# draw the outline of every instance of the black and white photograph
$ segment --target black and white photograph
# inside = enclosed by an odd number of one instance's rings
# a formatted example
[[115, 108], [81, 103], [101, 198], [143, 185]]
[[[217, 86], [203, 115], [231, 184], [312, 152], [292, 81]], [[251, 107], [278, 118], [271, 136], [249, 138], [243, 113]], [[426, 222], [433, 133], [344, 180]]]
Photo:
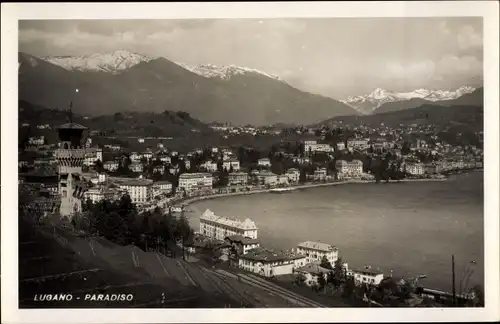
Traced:
[[[418, 308], [420, 312], [466, 310], [472, 315], [498, 321], [498, 28], [491, 39], [491, 26], [498, 26], [498, 2], [478, 1], [477, 12], [466, 14], [467, 1], [461, 1], [436, 7], [438, 14], [410, 12], [410, 4], [399, 2], [399, 15], [366, 14], [376, 3], [369, 3], [356, 17], [357, 7], [336, 12], [319, 2], [331, 16], [265, 14], [257, 15], [250, 4], [247, 18], [241, 8], [221, 15], [178, 9], [190, 16], [175, 16], [175, 3], [167, 6], [168, 16], [133, 16], [106, 16], [94, 5], [86, 3], [87, 17], [70, 3], [58, 13], [42, 10], [22, 18], [20, 7], [8, 12], [17, 17], [7, 31], [14, 39], [9, 62], [2, 48], [2, 98], [6, 92], [11, 98], [2, 107], [2, 143], [2, 299], [18, 312], [66, 310], [66, 318], [47, 318], [53, 321], [81, 321], [77, 312], [104, 309], [179, 311], [174, 319], [203, 321], [249, 321], [252, 317], [223, 315], [230, 310], [276, 309], [282, 313], [271, 321], [294, 321], [293, 312], [321, 313], [320, 307], [353, 315], [368, 310], [375, 322], [378, 312]], [[217, 318], [192, 312], [218, 309]], [[21, 318], [9, 317], [5, 323], [18, 323]], [[288, 3], [274, 3], [276, 13]], [[468, 320], [462, 312], [453, 320]], [[6, 66], [16, 74], [4, 76]], [[122, 313], [121, 321], [133, 320]], [[106, 5], [118, 10], [120, 3]]]

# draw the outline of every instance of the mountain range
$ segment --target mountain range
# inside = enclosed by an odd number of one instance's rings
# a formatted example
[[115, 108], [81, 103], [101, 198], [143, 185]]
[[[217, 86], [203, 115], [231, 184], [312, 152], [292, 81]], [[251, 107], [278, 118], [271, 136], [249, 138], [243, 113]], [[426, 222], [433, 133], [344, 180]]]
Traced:
[[[476, 89], [469, 86], [463, 86], [453, 91], [445, 90], [439, 90], [419, 89], [408, 92], [394, 92], [378, 88], [371, 93], [366, 95], [348, 97], [347, 100], [340, 100], [363, 114], [380, 113], [390, 110], [392, 109], [383, 106], [389, 103], [398, 103], [393, 105], [389, 105], [389, 107], [400, 106], [404, 109], [412, 108], [422, 104], [456, 99], [466, 94], [472, 93]], [[413, 103], [421, 103], [415, 106]]]
[[124, 51], [111, 52], [74, 57], [37, 57], [24, 53], [18, 54], [19, 70], [19, 99], [50, 108], [66, 109], [71, 101], [75, 111], [85, 115], [99, 115], [130, 111], [143, 112], [184, 111], [203, 122], [228, 122], [241, 125], [268, 125], [280, 122], [302, 124], [318, 122], [325, 119], [343, 115], [358, 115], [357, 111], [351, 107], [334, 99], [302, 91], [291, 86], [276, 76], [250, 68], [233, 66], [200, 65], [192, 67], [185, 64], [178, 64], [161, 57], [149, 57]]

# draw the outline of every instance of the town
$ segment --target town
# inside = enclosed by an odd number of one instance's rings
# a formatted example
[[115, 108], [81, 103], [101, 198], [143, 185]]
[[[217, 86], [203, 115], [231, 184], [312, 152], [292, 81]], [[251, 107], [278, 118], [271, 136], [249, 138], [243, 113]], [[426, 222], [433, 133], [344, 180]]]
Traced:
[[[314, 291], [325, 290], [328, 283], [347, 292], [346, 283], [350, 282], [361, 291], [362, 301], [381, 306], [388, 303], [383, 294], [377, 298], [371, 287], [381, 287], [391, 276], [369, 266], [359, 269], [351, 269], [339, 255], [339, 248], [333, 244], [313, 241], [299, 242], [287, 251], [275, 251], [261, 245], [258, 239], [256, 225], [251, 219], [241, 220], [219, 216], [208, 209], [200, 216], [200, 229], [195, 233], [187, 224], [184, 214], [190, 203], [200, 199], [265, 192], [283, 193], [300, 188], [349, 183], [407, 181], [436, 181], [445, 179], [447, 174], [483, 168], [482, 133], [478, 133], [476, 144], [454, 145], [441, 137], [430, 125], [402, 125], [394, 130], [381, 124], [378, 128], [341, 126], [309, 128], [301, 127], [272, 130], [268, 128], [217, 126], [212, 127], [223, 136], [234, 136], [242, 132], [255, 136], [272, 133], [277, 141], [268, 150], [260, 150], [243, 145], [235, 147], [205, 147], [183, 152], [168, 149], [168, 139], [137, 137], [136, 144], [143, 150], [131, 151], [116, 144], [94, 145], [94, 140], [99, 142], [99, 130], [88, 131], [86, 127], [72, 122], [70, 113], [70, 122], [63, 125], [36, 125], [38, 129], [59, 132], [58, 143], [48, 143], [44, 137], [30, 137], [20, 151], [19, 170], [20, 194], [30, 192], [20, 203], [20, 207], [36, 217], [36, 222], [41, 222], [58, 212], [76, 231], [91, 232], [88, 218], [94, 217], [99, 234], [115, 242], [122, 242], [124, 233], [117, 233], [117, 229], [100, 225], [98, 219], [112, 217], [107, 214], [88, 216], [107, 204], [122, 204], [128, 200], [136, 210], [139, 218], [148, 219], [160, 215], [178, 218], [179, 234], [173, 234], [177, 248], [181, 248], [182, 258], [201, 259], [208, 256], [208, 264], [224, 264], [227, 270], [249, 272], [267, 278], [284, 280], [294, 285], [312, 287]], [[476, 299], [474, 294], [453, 295], [419, 287], [417, 278], [398, 281], [397, 288], [407, 305], [421, 304], [423, 295], [435, 300], [459, 299], [463, 303]], [[304, 140], [292, 142], [284, 140], [284, 135], [292, 132], [304, 136]], [[159, 252], [159, 243], [144, 241], [146, 252], [154, 245]], [[172, 257], [174, 249], [163, 247], [163, 252]], [[151, 231], [162, 231], [158, 224]], [[419, 297], [415, 297], [416, 288], [420, 288]], [[32, 126], [24, 123], [21, 127]]]

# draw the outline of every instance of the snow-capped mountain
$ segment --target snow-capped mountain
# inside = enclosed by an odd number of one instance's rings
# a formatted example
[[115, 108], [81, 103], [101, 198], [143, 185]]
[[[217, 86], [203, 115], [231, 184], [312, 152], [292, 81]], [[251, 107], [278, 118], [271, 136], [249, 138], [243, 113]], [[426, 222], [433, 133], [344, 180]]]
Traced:
[[258, 70], [246, 67], [237, 66], [233, 65], [224, 66], [220, 66], [212, 64], [204, 64], [192, 66], [182, 63], [177, 62], [175, 63], [190, 71], [204, 77], [209, 78], [219, 78], [225, 80], [229, 80], [232, 76], [250, 74], [248, 73], [259, 74], [282, 82], [286, 82], [277, 76]]
[[59, 56], [43, 57], [42, 59], [46, 61], [59, 66], [67, 70], [74, 71], [94, 71], [114, 73], [118, 73], [124, 70], [132, 67], [142, 62], [147, 62], [153, 60], [153, 58], [122, 50], [118, 50], [110, 53], [97, 53], [84, 56]]
[[416, 98], [431, 101], [437, 101], [457, 99], [458, 98], [465, 94], [471, 93], [476, 89], [469, 86], [463, 86], [453, 91], [443, 90], [437, 90], [419, 89], [409, 92], [393, 92], [378, 88], [368, 95], [360, 96], [352, 96], [340, 101], [363, 113], [366, 114], [372, 113], [376, 109], [385, 103], [391, 102], [408, 100]]

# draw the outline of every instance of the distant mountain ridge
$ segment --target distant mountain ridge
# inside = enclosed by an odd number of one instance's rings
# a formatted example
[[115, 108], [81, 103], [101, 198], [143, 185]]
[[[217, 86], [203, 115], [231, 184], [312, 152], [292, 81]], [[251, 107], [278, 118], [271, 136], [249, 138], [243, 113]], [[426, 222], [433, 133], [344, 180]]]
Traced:
[[380, 111], [378, 110], [383, 104], [394, 102], [400, 102], [415, 99], [422, 99], [428, 102], [432, 102], [457, 99], [465, 94], [471, 93], [476, 89], [469, 86], [463, 86], [453, 91], [443, 90], [418, 89], [408, 92], [394, 92], [378, 88], [369, 94], [361, 96], [351, 96], [344, 100], [340, 101], [344, 103], [364, 114], [368, 114]]
[[140, 55], [122, 51], [107, 54], [78, 57], [60, 57], [40, 58], [24, 53], [19, 53], [19, 99], [51, 108], [65, 109], [72, 100], [76, 111], [89, 115], [97, 115], [130, 111], [143, 112], [184, 111], [203, 122], [228, 122], [238, 125], [252, 124], [257, 126], [284, 123], [302, 124], [315, 122], [341, 115], [358, 115], [357, 111], [345, 104], [330, 98], [305, 92], [293, 87], [274, 76], [254, 69], [233, 66], [223, 67], [208, 65], [193, 67], [181, 66], [165, 58], [148, 58]]

